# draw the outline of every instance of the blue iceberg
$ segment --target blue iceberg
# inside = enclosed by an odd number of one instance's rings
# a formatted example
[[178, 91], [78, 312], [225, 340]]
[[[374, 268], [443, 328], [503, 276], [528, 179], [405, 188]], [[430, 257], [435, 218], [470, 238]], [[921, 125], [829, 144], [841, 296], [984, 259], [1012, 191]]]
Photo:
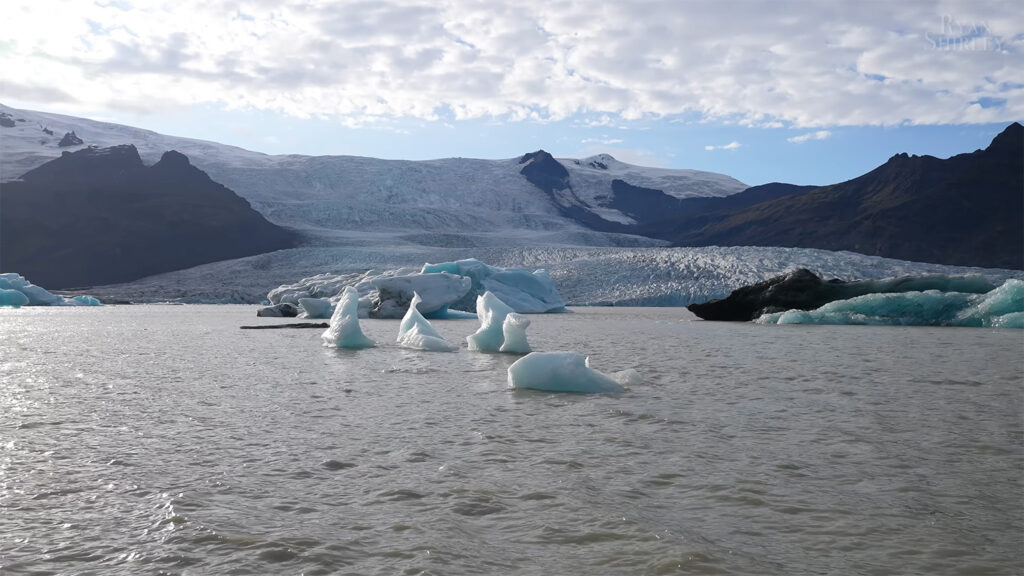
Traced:
[[517, 313], [542, 313], [563, 311], [566, 305], [547, 272], [542, 269], [531, 272], [524, 269], [494, 267], [474, 259], [466, 259], [451, 262], [424, 265], [421, 272], [425, 274], [430, 273], [444, 272], [469, 278], [471, 282], [471, 288], [464, 299], [452, 304], [451, 308], [458, 310], [473, 310], [474, 300], [477, 296], [489, 291]]
[[1009, 278], [999, 287], [982, 294], [933, 290], [893, 293], [876, 293], [831, 302], [811, 311], [793, 310], [762, 315], [756, 322], [763, 324], [845, 324], [868, 325], [945, 326], [1024, 328], [1024, 281]]
[[17, 273], [1, 273], [0, 278], [0, 306], [18, 307], [23, 306], [97, 306], [101, 304], [99, 300], [90, 296], [76, 296], [72, 298], [66, 298], [53, 294], [41, 287], [33, 284]]
[[502, 329], [504, 341], [499, 350], [500, 352], [514, 354], [527, 354], [532, 351], [526, 337], [526, 329], [530, 324], [530, 320], [524, 316], [514, 312], [510, 312], [505, 318], [502, 324]]
[[498, 352], [504, 342], [503, 324], [507, 315], [515, 311], [488, 290], [482, 295], [476, 298], [476, 313], [481, 325], [477, 332], [467, 337], [468, 349], [489, 352]]

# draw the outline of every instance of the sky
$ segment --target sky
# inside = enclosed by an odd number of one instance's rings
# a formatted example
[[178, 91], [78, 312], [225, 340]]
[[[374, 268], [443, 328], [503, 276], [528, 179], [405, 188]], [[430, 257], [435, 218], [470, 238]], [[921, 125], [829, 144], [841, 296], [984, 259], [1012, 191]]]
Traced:
[[445, 157], [510, 158], [543, 148], [560, 158], [607, 153], [632, 164], [722, 172], [751, 185], [775, 181], [824, 185], [856, 177], [901, 152], [942, 157], [983, 148], [1010, 122], [1024, 120], [1024, 11], [1016, 1], [758, 1], [618, 0], [611, 2], [564, 0], [372, 0], [368, 1], [244, 0], [4, 0], [4, 33], [0, 40], [0, 103], [17, 108], [68, 114], [151, 129], [166, 134], [211, 140], [271, 154], [352, 155], [419, 160]]

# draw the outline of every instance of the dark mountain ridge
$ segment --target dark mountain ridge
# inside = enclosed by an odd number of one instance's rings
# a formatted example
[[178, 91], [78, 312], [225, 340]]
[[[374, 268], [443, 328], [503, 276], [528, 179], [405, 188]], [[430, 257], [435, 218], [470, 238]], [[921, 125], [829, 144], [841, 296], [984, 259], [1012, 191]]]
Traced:
[[848, 251], [914, 261], [956, 265], [1024, 269], [1024, 127], [1015, 122], [998, 135], [986, 149], [942, 159], [929, 156], [895, 155], [881, 166], [864, 175], [842, 183], [817, 188], [718, 213], [713, 220], [683, 216], [660, 223], [647, 233], [670, 240], [677, 246], [738, 245], [798, 247]]
[[191, 164], [186, 156], [174, 151], [166, 152], [158, 163], [146, 168], [133, 144], [100, 149], [89, 148], [67, 153], [23, 175], [21, 179], [0, 184], [0, 270], [19, 272], [35, 283], [57, 289], [125, 282], [154, 274], [291, 247], [298, 243], [296, 233], [269, 223], [244, 200]]

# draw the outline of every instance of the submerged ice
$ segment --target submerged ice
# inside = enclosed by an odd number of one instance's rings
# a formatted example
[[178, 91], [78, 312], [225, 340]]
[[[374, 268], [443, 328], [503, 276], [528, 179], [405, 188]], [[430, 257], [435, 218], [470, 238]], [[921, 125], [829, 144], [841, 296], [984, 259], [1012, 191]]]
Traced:
[[374, 347], [376, 342], [364, 335], [359, 324], [358, 312], [359, 300], [358, 292], [353, 287], [345, 287], [340, 300], [336, 306], [328, 328], [322, 335], [324, 345], [341, 348], [358, 349]]
[[418, 293], [414, 294], [407, 311], [400, 324], [397, 340], [401, 347], [419, 350], [448, 352], [457, 350], [457, 348], [446, 341], [423, 316], [416, 307], [422, 301]]
[[509, 388], [523, 388], [555, 392], [588, 393], [620, 393], [624, 387], [612, 378], [590, 367], [588, 358], [581, 354], [572, 352], [532, 352], [512, 364], [507, 370]]

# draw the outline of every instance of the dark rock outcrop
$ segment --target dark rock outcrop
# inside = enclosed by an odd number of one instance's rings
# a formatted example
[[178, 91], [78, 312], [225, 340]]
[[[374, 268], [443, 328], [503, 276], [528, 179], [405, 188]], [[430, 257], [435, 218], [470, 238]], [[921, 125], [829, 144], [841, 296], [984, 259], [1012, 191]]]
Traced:
[[126, 145], [103, 149], [89, 148], [66, 153], [15, 180], [0, 185], [0, 271], [16, 271], [47, 287], [63, 289], [131, 281], [149, 275], [186, 268], [215, 261], [243, 257], [294, 246], [298, 235], [268, 222], [244, 200], [190, 164], [184, 155], [170, 151], [155, 165], [146, 168], [134, 146]]
[[7, 127], [5, 128], [15, 127], [16, 123], [12, 117], [7, 113], [0, 113], [0, 127]]
[[58, 145], [60, 147], [67, 147], [80, 145], [84, 143], [82, 139], [76, 135], [74, 131], [65, 133]]
[[801, 268], [756, 284], [739, 288], [725, 298], [687, 306], [688, 310], [704, 320], [741, 321], [754, 320], [763, 314], [795, 309], [802, 310], [813, 310], [833, 301], [842, 300], [873, 293], [894, 293], [933, 290], [984, 294], [995, 287], [982, 277], [954, 277], [937, 275], [913, 276], [882, 280], [863, 280], [846, 282], [836, 279], [826, 281], [808, 270]]

